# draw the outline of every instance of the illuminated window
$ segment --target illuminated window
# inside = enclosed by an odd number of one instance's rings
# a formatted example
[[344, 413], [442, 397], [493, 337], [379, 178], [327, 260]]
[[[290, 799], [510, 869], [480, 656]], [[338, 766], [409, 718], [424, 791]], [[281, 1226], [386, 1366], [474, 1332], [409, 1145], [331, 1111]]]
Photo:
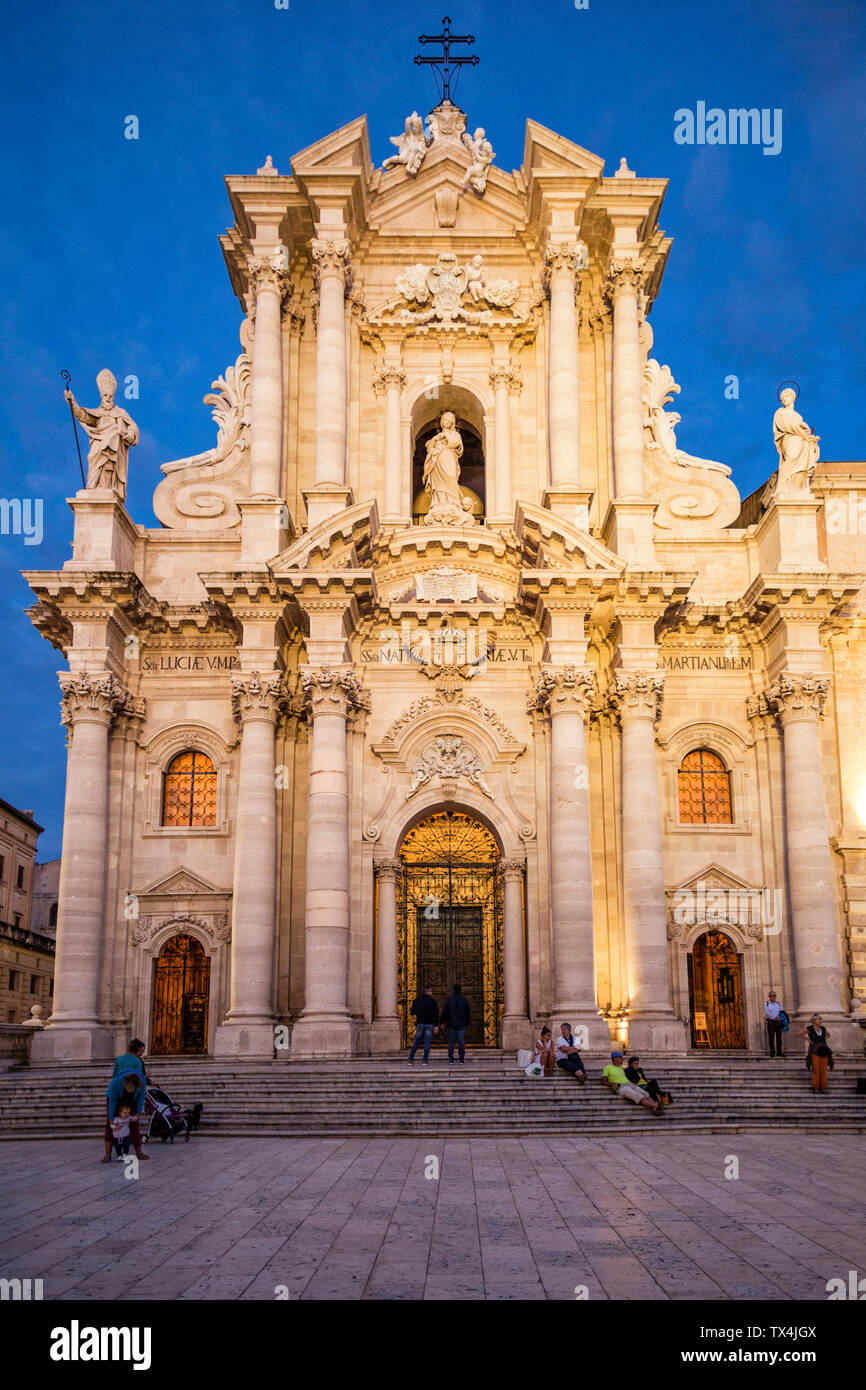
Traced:
[[679, 821], [685, 824], [732, 824], [732, 803], [729, 772], [718, 755], [706, 749], [697, 749], [684, 756], [678, 775]]
[[162, 824], [166, 826], [185, 827], [215, 826], [216, 822], [217, 775], [210, 758], [198, 751], [187, 751], [176, 756], [169, 764], [164, 779]]

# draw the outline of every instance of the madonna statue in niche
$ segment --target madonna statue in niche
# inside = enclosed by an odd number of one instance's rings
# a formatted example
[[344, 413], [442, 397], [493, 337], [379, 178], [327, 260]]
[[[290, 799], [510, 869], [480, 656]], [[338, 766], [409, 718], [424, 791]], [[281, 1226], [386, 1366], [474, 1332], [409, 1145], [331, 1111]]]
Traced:
[[430, 497], [430, 507], [424, 518], [424, 525], [469, 526], [475, 523], [471, 514], [472, 500], [462, 495], [459, 487], [460, 469], [459, 461], [463, 453], [463, 440], [456, 426], [456, 416], [451, 412], [445, 412], [440, 419], [440, 431], [427, 442], [422, 484]]

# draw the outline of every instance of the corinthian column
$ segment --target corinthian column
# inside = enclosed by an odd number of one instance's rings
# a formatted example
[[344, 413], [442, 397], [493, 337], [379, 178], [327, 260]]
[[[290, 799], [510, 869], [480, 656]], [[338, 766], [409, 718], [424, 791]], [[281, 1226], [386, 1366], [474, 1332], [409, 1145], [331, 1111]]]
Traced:
[[545, 252], [550, 293], [550, 335], [548, 358], [548, 402], [551, 482], [554, 489], [566, 484], [578, 485], [580, 478], [578, 337], [576, 304], [577, 270], [585, 261], [586, 248], [583, 242], [549, 242]]
[[347, 411], [347, 365], [345, 297], [350, 267], [350, 245], [346, 239], [328, 240], [317, 238], [311, 242], [313, 266], [319, 298], [316, 357], [315, 486], [330, 485], [342, 488], [345, 484], [346, 425]]
[[278, 499], [281, 495], [281, 470], [283, 395], [281, 307], [289, 286], [287, 272], [265, 260], [253, 257], [248, 264], [249, 279], [255, 293], [255, 330], [252, 353], [250, 447], [250, 494], [253, 499]]
[[588, 1029], [587, 1046], [596, 1050], [602, 1043], [595, 993], [594, 926], [588, 771], [584, 726], [586, 703], [592, 692], [592, 675], [573, 666], [544, 667], [539, 682], [537, 703], [550, 719], [550, 787], [549, 832], [550, 892], [553, 977], [553, 1011], [556, 1027], [563, 1021]]
[[655, 742], [655, 725], [663, 693], [664, 673], [617, 672], [610, 698], [621, 721], [623, 905], [628, 963], [629, 995], [629, 1046], [633, 1051], [659, 1052], [685, 1047], [684, 1025], [673, 1014], [670, 994], [663, 857], [663, 836]]
[[275, 726], [287, 696], [281, 673], [253, 673], [232, 676], [232, 712], [241, 729], [241, 740], [234, 865], [230, 1008], [223, 1024], [217, 1030], [214, 1055], [272, 1058], [274, 1045], [274, 1004], [273, 967], [276, 936], [276, 842], [277, 836]]
[[375, 861], [375, 868], [378, 885], [378, 909], [376, 929], [376, 1006], [373, 1027], [374, 1051], [398, 1051], [402, 1042], [398, 1006], [397, 889], [402, 869], [400, 859]]
[[46, 1029], [33, 1037], [31, 1057], [39, 1061], [107, 1059], [113, 1053], [110, 1031], [99, 1023], [97, 1002], [105, 943], [106, 894], [105, 889], [107, 830], [109, 729], [125, 692], [112, 674], [63, 674], [59, 677], [62, 694], [62, 719], [70, 731], [62, 853], [58, 899], [58, 917], [53, 1011]]
[[494, 496], [491, 514], [499, 517], [511, 519], [514, 507], [513, 497], [510, 406], [510, 394], [521, 389], [520, 377], [512, 368], [505, 366], [495, 366], [488, 377], [494, 390]]
[[611, 261], [607, 286], [613, 308], [613, 429], [615, 476], [615, 496], [620, 497], [642, 497], [644, 493], [643, 438], [643, 367], [640, 347], [638, 298], [643, 282], [643, 272], [638, 262]]
[[842, 974], [834, 895], [833, 869], [829, 840], [818, 723], [830, 684], [830, 677], [783, 673], [765, 694], [766, 708], [777, 716], [783, 729], [787, 864], [800, 1019], [807, 1021], [812, 1012], [822, 1013], [832, 1031], [829, 1019], [841, 1017], [840, 983]]
[[403, 469], [401, 411], [401, 393], [406, 381], [405, 372], [399, 366], [387, 365], [377, 375], [374, 381], [374, 389], [380, 394], [385, 393], [385, 434], [384, 457], [385, 470], [384, 491], [384, 520], [401, 520], [403, 509]]
[[312, 723], [307, 821], [305, 936], [305, 1003], [303, 1013], [293, 1030], [292, 1051], [304, 1055], [351, 1055], [354, 1047], [354, 1029], [348, 1007], [349, 903], [350, 844], [346, 724], [349, 709], [365, 701], [359, 681], [350, 667], [307, 668], [302, 671], [302, 684]]
[[527, 1016], [523, 894], [525, 863], [523, 858], [501, 859], [498, 869], [503, 881], [503, 951], [504, 1007], [500, 1045], [505, 1049], [525, 1047], [531, 1041], [529, 1020]]

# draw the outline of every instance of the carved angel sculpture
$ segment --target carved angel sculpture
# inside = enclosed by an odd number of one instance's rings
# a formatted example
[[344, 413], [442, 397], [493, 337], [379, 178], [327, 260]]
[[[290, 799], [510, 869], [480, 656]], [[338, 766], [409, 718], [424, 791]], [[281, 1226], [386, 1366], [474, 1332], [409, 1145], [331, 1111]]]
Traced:
[[485, 193], [490, 167], [495, 156], [492, 146], [487, 139], [485, 129], [480, 127], [475, 130], [474, 137], [465, 132], [461, 140], [471, 154], [471, 163], [465, 178], [462, 191], [467, 192], [470, 187], [480, 196]]
[[407, 174], [412, 177], [417, 175], [427, 151], [428, 140], [424, 130], [423, 122], [416, 110], [406, 120], [403, 134], [396, 137], [389, 137], [391, 143], [397, 147], [398, 153], [384, 161], [382, 169], [389, 169], [401, 165], [405, 166]]

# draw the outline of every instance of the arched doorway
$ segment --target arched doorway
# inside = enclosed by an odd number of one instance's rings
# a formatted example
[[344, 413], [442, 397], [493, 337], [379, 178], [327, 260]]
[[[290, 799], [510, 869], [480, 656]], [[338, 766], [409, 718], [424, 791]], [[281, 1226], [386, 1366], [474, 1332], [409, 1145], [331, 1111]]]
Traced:
[[210, 961], [199, 941], [190, 935], [175, 935], [164, 944], [155, 963], [154, 974], [151, 1053], [159, 1055], [206, 1053], [210, 978]]
[[402, 870], [397, 890], [398, 994], [404, 1046], [414, 1037], [414, 1020], [408, 1012], [413, 999], [426, 982], [431, 984], [440, 1007], [455, 981], [460, 982], [472, 1009], [472, 1021], [465, 1035], [468, 1043], [496, 1047], [499, 1042], [503, 992], [502, 963], [502, 896], [497, 869], [501, 851], [492, 833], [480, 820], [461, 812], [442, 811], [430, 815], [408, 831], [400, 851]]
[[709, 930], [698, 937], [688, 958], [691, 1032], [691, 1045], [696, 1048], [738, 1049], [747, 1047], [743, 998], [742, 959], [731, 940], [724, 932]]

